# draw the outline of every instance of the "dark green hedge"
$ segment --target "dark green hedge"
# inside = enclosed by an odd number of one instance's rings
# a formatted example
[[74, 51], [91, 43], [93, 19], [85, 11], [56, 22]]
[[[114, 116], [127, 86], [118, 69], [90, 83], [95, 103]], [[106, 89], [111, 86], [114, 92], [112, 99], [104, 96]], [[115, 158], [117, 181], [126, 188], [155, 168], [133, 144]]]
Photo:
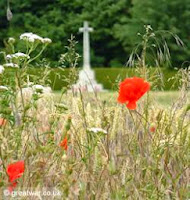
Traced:
[[[103, 84], [104, 88], [106, 89], [113, 90], [117, 90], [118, 84], [118, 82], [126, 78], [127, 77], [140, 76], [140, 74], [137, 69], [133, 68], [94, 68], [95, 73], [98, 84], [99, 83]], [[156, 68], [148, 68], [149, 74], [148, 72], [149, 82], [151, 82], [152, 90], [177, 90], [179, 87], [179, 81], [176, 81], [176, 77], [170, 80], [170, 78], [174, 77], [177, 73], [178, 72], [174, 70], [170, 70], [165, 68], [161, 69], [162, 73], [158, 73], [158, 69]], [[45, 78], [46, 83], [50, 85], [53, 89], [54, 90], [61, 90], [63, 87], [68, 85], [69, 76], [69, 74], [72, 79], [72, 73], [70, 73], [70, 69], [51, 68], [53, 69], [49, 69], [50, 71], [49, 75]], [[29, 68], [27, 73], [31, 75], [37, 75], [37, 81], [43, 79], [44, 77], [44, 68]], [[162, 79], [159, 78], [162, 77]]]
[[[103, 84], [105, 88], [105, 89], [109, 89], [116, 90], [118, 86], [118, 82], [126, 78], [126, 77], [141, 76], [140, 72], [135, 68], [98, 68], [96, 69], [95, 69], [97, 81]], [[176, 78], [170, 80], [170, 78], [175, 77], [177, 73], [177, 71], [164, 68], [158, 70], [158, 68], [148, 68], [148, 73], [149, 81], [151, 82], [152, 90], [177, 90], [179, 87], [179, 81], [175, 79]]]

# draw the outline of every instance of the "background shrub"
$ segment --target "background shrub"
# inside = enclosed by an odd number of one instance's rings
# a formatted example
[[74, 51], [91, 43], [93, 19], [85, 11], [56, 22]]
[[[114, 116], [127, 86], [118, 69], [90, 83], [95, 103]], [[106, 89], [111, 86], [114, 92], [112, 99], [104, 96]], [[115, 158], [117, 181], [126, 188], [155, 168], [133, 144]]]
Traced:
[[[13, 14], [13, 19], [9, 22], [6, 18], [7, 4], [6, 0], [0, 1], [0, 50], [6, 47], [4, 39], [8, 39], [8, 37], [14, 37], [18, 39], [20, 34], [24, 32], [32, 32], [42, 36], [51, 38], [53, 42], [44, 54], [52, 64], [56, 64], [60, 57], [60, 54], [65, 53], [64, 45], [67, 45], [67, 41], [71, 34], [75, 35], [78, 42], [77, 51], [82, 56], [82, 34], [78, 34], [78, 30], [82, 25], [84, 20], [89, 21], [90, 25], [95, 30], [91, 35], [91, 60], [94, 66], [115, 67], [122, 66], [127, 62], [128, 58], [133, 50], [141, 41], [141, 37], [136, 36], [138, 32], [144, 34], [144, 25], [150, 24], [155, 31], [160, 30], [166, 30], [178, 35], [184, 43], [186, 48], [182, 48], [177, 45], [175, 40], [172, 36], [167, 34], [167, 42], [170, 49], [171, 57], [172, 67], [180, 67], [184, 62], [189, 60], [190, 56], [190, 42], [189, 38], [190, 26], [190, 5], [189, 0], [174, 0], [170, 1], [162, 0], [116, 0], [104, 0], [98, 1], [92, 0], [86, 1], [78, 0], [74, 1], [64, 0], [45, 0], [41, 1], [37, 0], [15, 0], [10, 1], [10, 8]], [[21, 44], [16, 48], [21, 50]]]
[[[103, 84], [105, 90], [117, 90], [118, 83], [119, 81], [124, 79], [127, 77], [135, 76], [139, 76], [139, 71], [135, 68], [94, 68], [95, 73], [98, 84], [99, 83]], [[149, 76], [152, 81], [152, 90], [177, 90], [179, 87], [179, 82], [175, 76], [177, 75], [177, 71], [175, 70], [170, 70], [166, 68], [162, 68], [161, 71], [163, 73], [155, 75], [155, 70], [156, 72], [157, 68], [149, 68]], [[54, 90], [60, 90], [64, 87], [68, 85], [68, 81], [67, 80], [69, 76], [70, 69], [55, 68], [51, 68], [49, 74], [47, 75], [46, 84], [51, 86]], [[37, 75], [38, 81], [42, 78], [44, 78], [42, 76], [44, 69], [44, 68], [39, 67], [41, 68], [29, 68], [28, 70], [28, 74], [33, 75]], [[8, 70], [7, 72], [9, 76], [13, 76], [13, 74], [12, 70]], [[159, 76], [162, 76], [163, 82], [161, 80]]]

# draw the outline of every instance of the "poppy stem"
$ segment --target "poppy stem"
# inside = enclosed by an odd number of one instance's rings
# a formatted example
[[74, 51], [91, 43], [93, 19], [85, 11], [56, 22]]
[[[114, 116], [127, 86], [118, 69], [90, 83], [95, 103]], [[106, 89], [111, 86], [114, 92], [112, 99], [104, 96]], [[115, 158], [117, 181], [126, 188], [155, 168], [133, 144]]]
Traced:
[[[136, 114], [140, 116], [141, 118], [145, 120], [146, 124], [148, 124], [149, 127], [150, 125], [150, 124], [147, 119], [146, 117], [145, 117], [137, 111], [135, 110], [134, 110]], [[148, 134], [152, 140], [152, 137], [150, 133], [148, 131]], [[145, 129], [146, 131], [146, 128]]]
[[150, 124], [146, 118], [141, 114], [137, 111], [135, 110], [133, 111], [145, 120], [145, 122], [147, 122], [150, 127]]

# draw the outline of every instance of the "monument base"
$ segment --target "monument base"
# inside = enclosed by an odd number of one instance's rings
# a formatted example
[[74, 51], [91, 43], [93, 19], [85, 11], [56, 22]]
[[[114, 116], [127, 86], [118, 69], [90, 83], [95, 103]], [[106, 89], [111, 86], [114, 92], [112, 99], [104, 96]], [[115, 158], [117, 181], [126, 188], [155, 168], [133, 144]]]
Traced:
[[90, 92], [99, 92], [104, 91], [103, 88], [102, 84], [98, 84], [95, 79], [95, 75], [93, 70], [89, 69], [87, 70], [81, 70], [79, 73], [79, 79], [76, 84], [75, 83], [72, 87], [72, 90], [75, 92], [79, 92], [79, 90], [83, 92], [85, 91]]

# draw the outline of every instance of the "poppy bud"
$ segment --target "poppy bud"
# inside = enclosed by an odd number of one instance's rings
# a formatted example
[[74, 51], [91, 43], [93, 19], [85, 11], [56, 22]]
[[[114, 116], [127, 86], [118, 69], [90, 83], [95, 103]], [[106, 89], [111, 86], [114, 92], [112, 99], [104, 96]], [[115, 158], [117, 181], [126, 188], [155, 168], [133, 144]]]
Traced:
[[156, 131], [156, 125], [153, 123], [152, 123], [149, 128], [149, 130], [152, 134], [153, 133]]
[[0, 127], [3, 126], [5, 126], [7, 122], [7, 120], [3, 118], [0, 118]]
[[61, 148], [62, 147], [66, 152], [68, 148], [68, 142], [67, 137], [65, 137], [60, 144]]

